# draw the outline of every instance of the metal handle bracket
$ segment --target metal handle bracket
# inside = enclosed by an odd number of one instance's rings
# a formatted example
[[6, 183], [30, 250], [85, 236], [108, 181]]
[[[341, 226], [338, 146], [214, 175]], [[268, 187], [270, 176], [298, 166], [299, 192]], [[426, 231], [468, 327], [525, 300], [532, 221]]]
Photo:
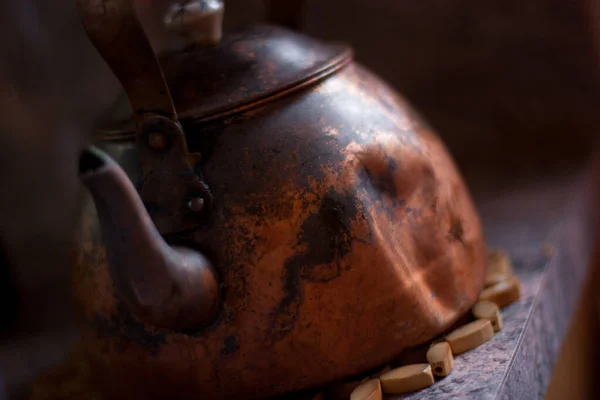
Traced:
[[175, 233], [195, 227], [205, 218], [212, 205], [212, 197], [207, 186], [195, 170], [201, 155], [189, 153], [184, 132], [178, 121], [176, 109], [159, 62], [137, 17], [133, 0], [77, 0], [77, 10], [89, 38], [122, 84], [133, 108], [137, 126], [136, 135], [144, 175], [140, 192], [142, 199], [161, 234]]

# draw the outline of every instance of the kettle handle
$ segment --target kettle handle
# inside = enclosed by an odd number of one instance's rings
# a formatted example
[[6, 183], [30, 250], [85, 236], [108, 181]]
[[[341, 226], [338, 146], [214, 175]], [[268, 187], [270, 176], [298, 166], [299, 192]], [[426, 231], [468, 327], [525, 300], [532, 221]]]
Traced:
[[207, 219], [213, 203], [213, 197], [207, 185], [199, 177], [196, 168], [202, 155], [189, 153], [184, 132], [178, 120], [175, 106], [158, 60], [137, 17], [133, 0], [77, 0], [78, 14], [90, 39], [122, 84], [133, 108], [136, 121], [136, 137], [143, 176], [140, 195], [158, 231], [164, 235], [193, 229]]
[[144, 31], [137, 17], [133, 0], [77, 0], [77, 11], [84, 27], [91, 41], [122, 84], [127, 94], [137, 119], [145, 114], [157, 114], [175, 121], [177, 117], [175, 106], [158, 60]]

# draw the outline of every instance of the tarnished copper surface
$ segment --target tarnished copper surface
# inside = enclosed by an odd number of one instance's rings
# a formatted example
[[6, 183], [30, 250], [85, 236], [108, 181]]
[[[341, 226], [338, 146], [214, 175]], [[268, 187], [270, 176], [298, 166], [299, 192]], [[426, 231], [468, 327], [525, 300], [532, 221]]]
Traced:
[[466, 189], [442, 143], [399, 96], [362, 67], [353, 64], [312, 87], [234, 117], [186, 127], [190, 150], [203, 149], [202, 171], [215, 196], [216, 207], [207, 225], [169, 240], [201, 250], [211, 260], [223, 282], [224, 306], [218, 319], [211, 327], [199, 332], [175, 332], [144, 325], [131, 314], [116, 292], [110, 275], [93, 208], [86, 210], [80, 244], [82, 251], [73, 275], [76, 296], [82, 308], [85, 347], [95, 375], [109, 396], [142, 399], [167, 398], [176, 392], [179, 398], [260, 398], [321, 385], [382, 365], [407, 348], [424, 343], [447, 328], [474, 303], [483, 283], [485, 246], [480, 223]]
[[[298, 90], [341, 69], [352, 60], [352, 51], [347, 46], [325, 44], [296, 33], [272, 26], [252, 26], [234, 34], [227, 35], [219, 45], [208, 48], [191, 48], [186, 51], [163, 54], [159, 59], [181, 122], [202, 121], [219, 118], [255, 107], [257, 103], [264, 103], [278, 99], [282, 95]], [[99, 122], [99, 136], [124, 137], [132, 135], [135, 127], [132, 123], [131, 108], [125, 96], [121, 96], [105, 118]]]
[[161, 55], [160, 62], [181, 119], [196, 119], [203, 118], [245, 105], [273, 95], [278, 92], [294, 87], [315, 75], [344, 65], [351, 59], [352, 53], [347, 46], [325, 44], [302, 35], [271, 26], [252, 26], [238, 33], [226, 36], [219, 45], [211, 48], [193, 48], [187, 51]]

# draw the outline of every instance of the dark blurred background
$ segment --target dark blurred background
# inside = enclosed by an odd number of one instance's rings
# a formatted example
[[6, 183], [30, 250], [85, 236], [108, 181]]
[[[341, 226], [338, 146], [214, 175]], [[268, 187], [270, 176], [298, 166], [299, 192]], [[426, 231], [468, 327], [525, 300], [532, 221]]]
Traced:
[[[553, 175], [561, 176], [587, 161], [600, 121], [598, 67], [586, 1], [546, 0], [476, 0], [451, 1], [345, 0], [305, 0], [301, 12], [292, 20], [301, 31], [326, 40], [346, 41], [355, 47], [357, 58], [397, 88], [442, 136], [455, 157], [476, 198], [501, 190], [505, 186]], [[78, 152], [90, 139], [92, 121], [109, 106], [121, 87], [88, 41], [75, 13], [75, 0], [2, 0], [0, 9], [0, 245], [1, 254], [0, 303], [0, 373], [12, 393], [24, 392], [30, 379], [43, 368], [61, 360], [69, 343], [76, 337], [69, 296], [68, 264], [71, 238], [77, 220], [80, 188], [75, 174]], [[157, 51], [170, 45], [172, 38], [163, 31], [161, 21], [170, 0], [138, 0], [139, 14]], [[248, 23], [264, 22], [270, 14], [263, 0], [226, 0], [226, 31]], [[290, 0], [271, 0], [271, 7], [292, 6]]]

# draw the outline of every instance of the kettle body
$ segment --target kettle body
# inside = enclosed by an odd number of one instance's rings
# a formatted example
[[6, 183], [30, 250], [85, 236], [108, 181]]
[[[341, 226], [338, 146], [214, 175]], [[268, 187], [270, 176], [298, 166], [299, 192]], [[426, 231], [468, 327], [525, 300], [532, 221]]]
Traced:
[[[400, 96], [360, 65], [352, 63], [327, 78], [286, 97], [247, 112], [185, 129], [201, 131], [199, 141], [187, 140], [192, 150], [196, 144], [205, 150], [202, 171], [216, 199], [210, 222], [175, 239], [207, 254], [218, 271], [224, 290], [223, 307], [214, 323], [193, 333], [158, 329], [138, 321], [121, 301], [113, 284], [93, 204], [86, 207], [79, 244], [80, 253], [73, 276], [76, 297], [82, 308], [84, 340], [89, 359], [107, 391], [132, 398], [167, 398], [175, 392], [181, 398], [243, 398], [266, 397], [321, 385], [385, 364], [405, 349], [423, 343], [444, 331], [473, 305], [482, 286], [485, 263], [485, 245], [479, 220], [465, 185], [442, 143]], [[105, 145], [136, 181], [140, 175], [136, 168], [134, 144], [120, 141]]]
[[444, 145], [399, 94], [354, 60], [348, 47], [324, 44], [302, 35], [275, 27], [254, 27], [222, 39], [218, 28], [198, 25], [207, 9], [215, 22], [223, 18], [219, 1], [187, 3], [191, 18], [176, 7], [171, 15], [174, 26], [202, 44], [156, 56], [136, 20], [132, 1], [114, 0], [99, 7], [82, 0], [77, 4], [89, 36], [122, 83], [132, 109], [112, 117], [117, 125], [98, 128], [98, 145], [108, 152], [84, 151], [79, 172], [91, 195], [83, 214], [72, 278], [75, 297], [79, 305], [82, 336], [81, 351], [99, 388], [108, 398], [157, 399], [171, 398], [250, 399], [270, 397], [321, 386], [385, 364], [406, 349], [424, 343], [445, 331], [474, 304], [483, 285], [486, 249], [481, 224], [466, 187]]

